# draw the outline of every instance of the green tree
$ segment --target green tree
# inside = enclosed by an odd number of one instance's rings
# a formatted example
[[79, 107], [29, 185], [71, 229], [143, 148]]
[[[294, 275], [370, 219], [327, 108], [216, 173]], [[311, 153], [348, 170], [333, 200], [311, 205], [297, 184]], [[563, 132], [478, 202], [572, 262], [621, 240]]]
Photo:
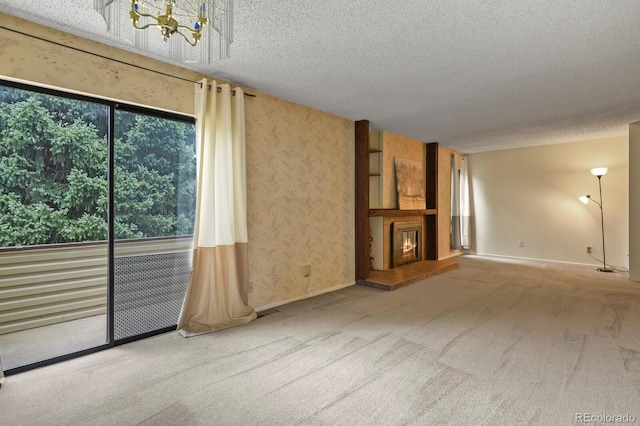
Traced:
[[[107, 148], [108, 108], [103, 105], [0, 86], [0, 246], [11, 246], [97, 240], [107, 239]], [[195, 166], [194, 127], [190, 124], [117, 110], [115, 117], [114, 218], [115, 238], [137, 238], [192, 234], [195, 206]]]
[[[0, 106], [0, 182], [4, 201], [0, 207], [2, 231], [12, 240], [10, 245], [44, 244], [83, 240], [83, 235], [90, 235], [90, 239], [106, 239], [106, 230], [105, 226], [93, 227], [80, 232], [73, 227], [106, 222], [106, 199], [101, 199], [101, 194], [106, 194], [106, 139], [98, 137], [96, 127], [77, 118], [72, 122], [55, 121], [55, 114], [46, 109], [39, 100], [33, 97], [13, 103], [6, 103]], [[16, 196], [23, 208], [15, 206]]]
[[126, 112], [118, 112], [119, 120], [132, 126], [122, 133], [122, 137], [116, 141], [115, 204], [115, 219], [121, 226], [117, 227], [116, 238], [131, 238], [135, 235], [148, 237], [189, 234], [193, 232], [193, 217], [195, 209], [195, 155], [193, 125], [180, 122]]

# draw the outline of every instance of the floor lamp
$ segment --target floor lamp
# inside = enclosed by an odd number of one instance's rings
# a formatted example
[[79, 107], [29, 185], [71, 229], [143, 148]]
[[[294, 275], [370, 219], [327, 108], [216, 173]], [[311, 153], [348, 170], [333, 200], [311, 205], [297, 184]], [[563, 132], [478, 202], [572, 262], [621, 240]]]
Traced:
[[603, 272], [615, 272], [612, 268], [608, 267], [606, 263], [605, 240], [604, 226], [603, 211], [603, 206], [602, 193], [601, 180], [602, 176], [608, 172], [608, 168], [592, 168], [590, 171], [592, 175], [597, 176], [599, 184], [600, 202], [593, 200], [590, 195], [583, 196], [579, 198], [584, 204], [588, 204], [590, 200], [594, 202], [598, 205], [600, 209], [601, 221], [602, 239], [603, 253], [603, 267], [598, 269], [598, 271]]

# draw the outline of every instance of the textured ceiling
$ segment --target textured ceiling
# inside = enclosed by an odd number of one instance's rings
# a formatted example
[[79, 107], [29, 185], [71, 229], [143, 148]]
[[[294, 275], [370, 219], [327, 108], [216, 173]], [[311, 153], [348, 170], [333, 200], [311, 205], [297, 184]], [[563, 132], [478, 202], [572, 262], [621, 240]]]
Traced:
[[[530, 0], [526, 1], [418, 0], [327, 0], [323, 1], [283, 0], [270, 2], [234, 0], [234, 41], [231, 47], [231, 59], [214, 63], [210, 67], [186, 66], [191, 69], [354, 120], [369, 119], [372, 126], [427, 142], [438, 141], [444, 146], [467, 153], [627, 134], [628, 124], [640, 120], [640, 0]], [[108, 36], [101, 16], [91, 8], [91, 1], [85, 0], [85, 11], [78, 12], [78, 0], [52, 0], [42, 1], [0, 0], [0, 11], [119, 47], [120, 41]]]

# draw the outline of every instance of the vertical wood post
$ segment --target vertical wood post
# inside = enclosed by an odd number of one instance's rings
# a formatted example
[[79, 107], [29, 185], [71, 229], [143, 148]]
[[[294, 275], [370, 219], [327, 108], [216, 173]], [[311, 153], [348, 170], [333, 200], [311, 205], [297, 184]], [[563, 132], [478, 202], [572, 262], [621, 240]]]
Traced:
[[356, 281], [367, 280], [370, 267], [370, 259], [369, 236], [370, 231], [369, 218], [369, 120], [355, 121], [355, 267]]
[[[426, 209], [438, 209], [438, 142], [426, 144], [426, 169], [425, 173], [426, 189]], [[425, 249], [425, 259], [430, 260], [438, 260], [438, 222], [437, 215], [429, 215], [425, 217], [426, 230]]]

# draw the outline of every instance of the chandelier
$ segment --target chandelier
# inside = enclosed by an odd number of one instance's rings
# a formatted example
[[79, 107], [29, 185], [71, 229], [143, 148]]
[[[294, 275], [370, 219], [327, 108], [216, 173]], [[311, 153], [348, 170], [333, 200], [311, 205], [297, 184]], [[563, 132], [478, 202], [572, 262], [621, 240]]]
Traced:
[[108, 32], [138, 49], [148, 52], [152, 56], [159, 55], [167, 57], [176, 62], [201, 63], [206, 64], [229, 57], [229, 46], [232, 41], [232, 0], [94, 0], [94, 7], [105, 19]]
[[[202, 3], [199, 8], [197, 17], [193, 28], [180, 24], [175, 18], [179, 16], [173, 12], [175, 1], [169, 0], [164, 1], [164, 9], [159, 11], [153, 10], [148, 11], [159, 13], [164, 10], [164, 14], [155, 15], [150, 13], [146, 13], [142, 10], [146, 5], [149, 9], [153, 9], [157, 6], [151, 2], [146, 2], [143, 0], [131, 0], [131, 6], [130, 17], [134, 27], [137, 29], [142, 30], [155, 26], [159, 28], [165, 43], [174, 34], [178, 34], [183, 37], [185, 41], [194, 47], [200, 39], [202, 27], [209, 21], [206, 15], [206, 3]], [[140, 23], [141, 18], [143, 19], [147, 18], [151, 22], [144, 24]], [[191, 39], [184, 33], [190, 33]], [[185, 15], [188, 20], [191, 16]]]

